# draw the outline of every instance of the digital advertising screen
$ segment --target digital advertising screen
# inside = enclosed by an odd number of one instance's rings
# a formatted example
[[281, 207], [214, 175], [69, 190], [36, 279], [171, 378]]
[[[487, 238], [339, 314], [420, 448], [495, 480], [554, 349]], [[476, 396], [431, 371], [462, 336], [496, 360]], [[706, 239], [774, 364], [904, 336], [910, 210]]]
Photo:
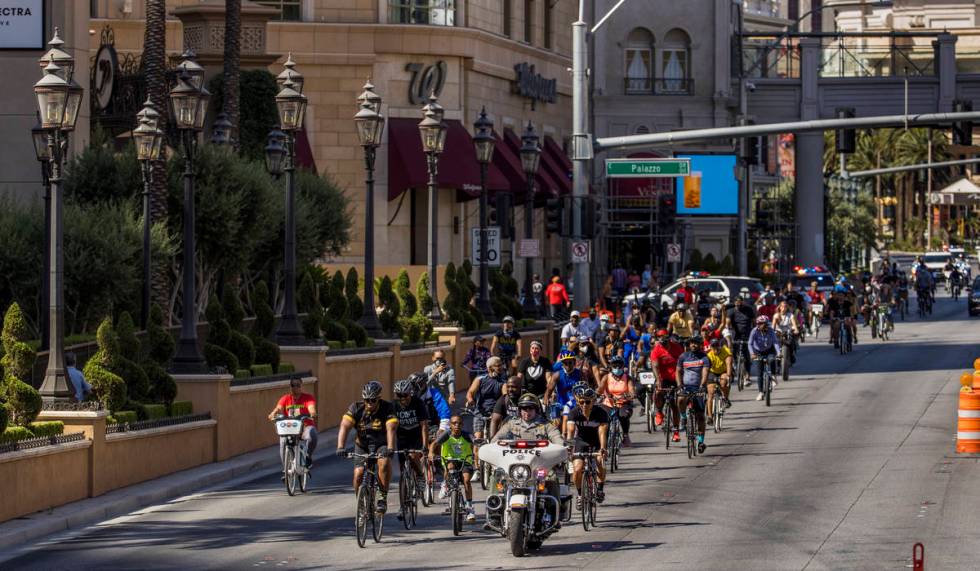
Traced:
[[676, 178], [676, 202], [678, 215], [699, 215], [730, 216], [738, 214], [738, 181], [736, 177], [736, 155], [715, 154], [709, 155], [690, 155], [676, 155], [677, 158], [688, 158], [691, 162], [691, 176]]

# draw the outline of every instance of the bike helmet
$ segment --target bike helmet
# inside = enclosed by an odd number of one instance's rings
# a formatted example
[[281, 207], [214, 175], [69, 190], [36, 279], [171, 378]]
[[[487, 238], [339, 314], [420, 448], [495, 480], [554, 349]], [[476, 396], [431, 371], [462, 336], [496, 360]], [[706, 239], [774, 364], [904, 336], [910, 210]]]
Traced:
[[617, 355], [609, 358], [609, 364], [614, 367], [619, 366], [621, 367], [625, 365], [625, 359], [621, 356]]
[[558, 360], [559, 362], [569, 360], [575, 360], [576, 358], [574, 354], [566, 350], [559, 353], [557, 361]]
[[362, 387], [361, 395], [363, 399], [375, 399], [380, 398], [384, 386], [378, 380], [371, 380]]
[[699, 335], [695, 335], [691, 337], [690, 337], [688, 341], [689, 344], [692, 344], [703, 345], [703, 338]]
[[717, 347], [721, 345], [721, 339], [717, 337], [713, 337], [709, 339], [709, 345], [712, 347]]
[[524, 393], [518, 401], [518, 408], [524, 408], [534, 406], [539, 412], [542, 408], [541, 403], [539, 399], [534, 394], [528, 393]]
[[417, 391], [415, 383], [408, 379], [404, 379], [396, 382], [393, 387], [393, 391], [395, 395], [413, 394]]
[[665, 329], [661, 329], [656, 332], [656, 337], [660, 338], [664, 338], [668, 336], [669, 334], [667, 330]]
[[583, 384], [577, 385], [574, 389], [574, 395], [577, 400], [591, 399], [595, 399], [597, 395], [596, 391], [588, 385]]
[[427, 386], [428, 382], [427, 376], [423, 373], [416, 372], [410, 375], [407, 379], [415, 388], [415, 392], [420, 392]]
[[756, 322], [757, 325], [766, 324], [770, 321], [768, 317], [764, 315], [761, 315], [757, 317]]

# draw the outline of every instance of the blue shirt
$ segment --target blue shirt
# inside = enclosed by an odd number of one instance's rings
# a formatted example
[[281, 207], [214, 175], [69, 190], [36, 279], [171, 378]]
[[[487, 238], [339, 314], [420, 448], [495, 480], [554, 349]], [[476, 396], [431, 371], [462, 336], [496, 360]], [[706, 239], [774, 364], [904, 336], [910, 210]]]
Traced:
[[558, 373], [558, 378], [555, 388], [555, 401], [561, 405], [574, 405], [574, 400], [573, 387], [582, 381], [582, 374], [580, 369], [573, 369], [571, 374], [567, 373], [559, 364], [557, 369]]
[[75, 367], [67, 367], [66, 372], [74, 390], [76, 400], [80, 402], [83, 401], [86, 396], [91, 393], [92, 387], [85, 379], [83, 373]]
[[756, 355], [764, 354], [774, 349], [776, 354], [779, 355], [779, 346], [777, 337], [775, 332], [770, 326], [764, 334], [757, 326], [750, 334], [748, 343], [751, 354]]
[[423, 392], [420, 398], [426, 406], [427, 412], [431, 421], [437, 418], [441, 420], [450, 418], [451, 414], [451, 409], [446, 399], [437, 387], [430, 386], [427, 391]]

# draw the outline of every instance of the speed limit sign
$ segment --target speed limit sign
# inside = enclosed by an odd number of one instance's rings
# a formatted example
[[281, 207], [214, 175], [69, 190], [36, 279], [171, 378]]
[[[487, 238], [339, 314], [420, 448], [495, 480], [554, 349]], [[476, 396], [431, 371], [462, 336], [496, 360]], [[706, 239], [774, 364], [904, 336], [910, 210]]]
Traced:
[[[487, 266], [500, 267], [500, 230], [499, 226], [486, 227], [486, 233], [488, 238], [487, 247]], [[474, 265], [480, 264], [480, 228], [471, 228], [471, 260]]]

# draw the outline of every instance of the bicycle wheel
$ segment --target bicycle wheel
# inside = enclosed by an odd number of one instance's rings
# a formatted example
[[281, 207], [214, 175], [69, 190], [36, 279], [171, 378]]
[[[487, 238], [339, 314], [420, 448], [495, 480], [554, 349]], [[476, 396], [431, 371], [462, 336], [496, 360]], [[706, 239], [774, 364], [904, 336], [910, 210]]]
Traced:
[[424, 469], [425, 483], [422, 498], [423, 506], [428, 507], [434, 503], [435, 473], [434, 462], [429, 459], [424, 459]]
[[595, 471], [593, 471], [592, 484], [590, 488], [590, 494], [589, 517], [592, 528], [596, 528], [598, 504], [598, 484]]
[[693, 459], [696, 454], [695, 431], [694, 427], [693, 410], [689, 408], [685, 425], [685, 430], [687, 442], [687, 451], [689, 459]]
[[[379, 543], [382, 537], [384, 520], [384, 514], [376, 510], [376, 498], [374, 493], [372, 493], [371, 511], [373, 516], [371, 520], [372, 525], [373, 539], [375, 543]], [[377, 486], [376, 482], [374, 485]]]
[[[412, 523], [410, 520], [409, 506], [411, 502], [411, 489], [414, 484], [411, 480], [411, 476], [405, 470], [410, 461], [407, 460], [402, 463], [399, 481], [399, 512], [403, 524], [406, 529], [411, 529]], [[413, 469], [409, 467], [408, 470], [410, 471]]]
[[287, 446], [284, 453], [284, 466], [286, 467], [285, 480], [286, 489], [289, 496], [294, 496], [297, 488], [298, 478], [295, 462], [295, 452], [292, 446]]
[[716, 433], [721, 431], [721, 412], [723, 404], [720, 394], [720, 386], [714, 394], [712, 398], [712, 406], [713, 412], [712, 417], [714, 429]]
[[771, 372], [767, 369], [766, 373], [764, 374], [765, 390], [765, 402], [767, 407], [771, 406], [772, 380], [773, 380]]
[[592, 506], [592, 475], [587, 469], [583, 477], [581, 492], [581, 513], [583, 528], [585, 531], [589, 531], [592, 524], [592, 518], [590, 513]]
[[738, 378], [738, 388], [739, 392], [743, 391], [747, 375], [746, 366], [744, 359], [740, 360], [740, 361], [736, 371]]
[[663, 411], [664, 416], [663, 429], [665, 440], [665, 449], [669, 450], [672, 436], [671, 430], [673, 418], [671, 408], [667, 403], [667, 399], [665, 397], [665, 405]]
[[460, 497], [461, 495], [458, 487], [451, 492], [450, 500], [451, 510], [451, 516], [454, 536], [460, 536], [462, 529], [463, 517]]
[[789, 357], [786, 353], [790, 349], [788, 347], [784, 349], [784, 355], [781, 361], [781, 377], [783, 381], [787, 381], [789, 377], [790, 367], [790, 363], [791, 359]]
[[655, 412], [653, 408], [655, 405], [654, 400], [651, 394], [654, 389], [648, 387], [648, 391], [645, 398], [645, 404], [644, 408], [647, 413], [647, 417], [646, 422], [648, 434], [652, 434], [655, 429]]
[[362, 485], [359, 489], [357, 495], [355, 519], [356, 539], [359, 547], [364, 548], [366, 543], [367, 536], [368, 520], [372, 518], [373, 508], [370, 504], [370, 495], [368, 492], [367, 487]]

